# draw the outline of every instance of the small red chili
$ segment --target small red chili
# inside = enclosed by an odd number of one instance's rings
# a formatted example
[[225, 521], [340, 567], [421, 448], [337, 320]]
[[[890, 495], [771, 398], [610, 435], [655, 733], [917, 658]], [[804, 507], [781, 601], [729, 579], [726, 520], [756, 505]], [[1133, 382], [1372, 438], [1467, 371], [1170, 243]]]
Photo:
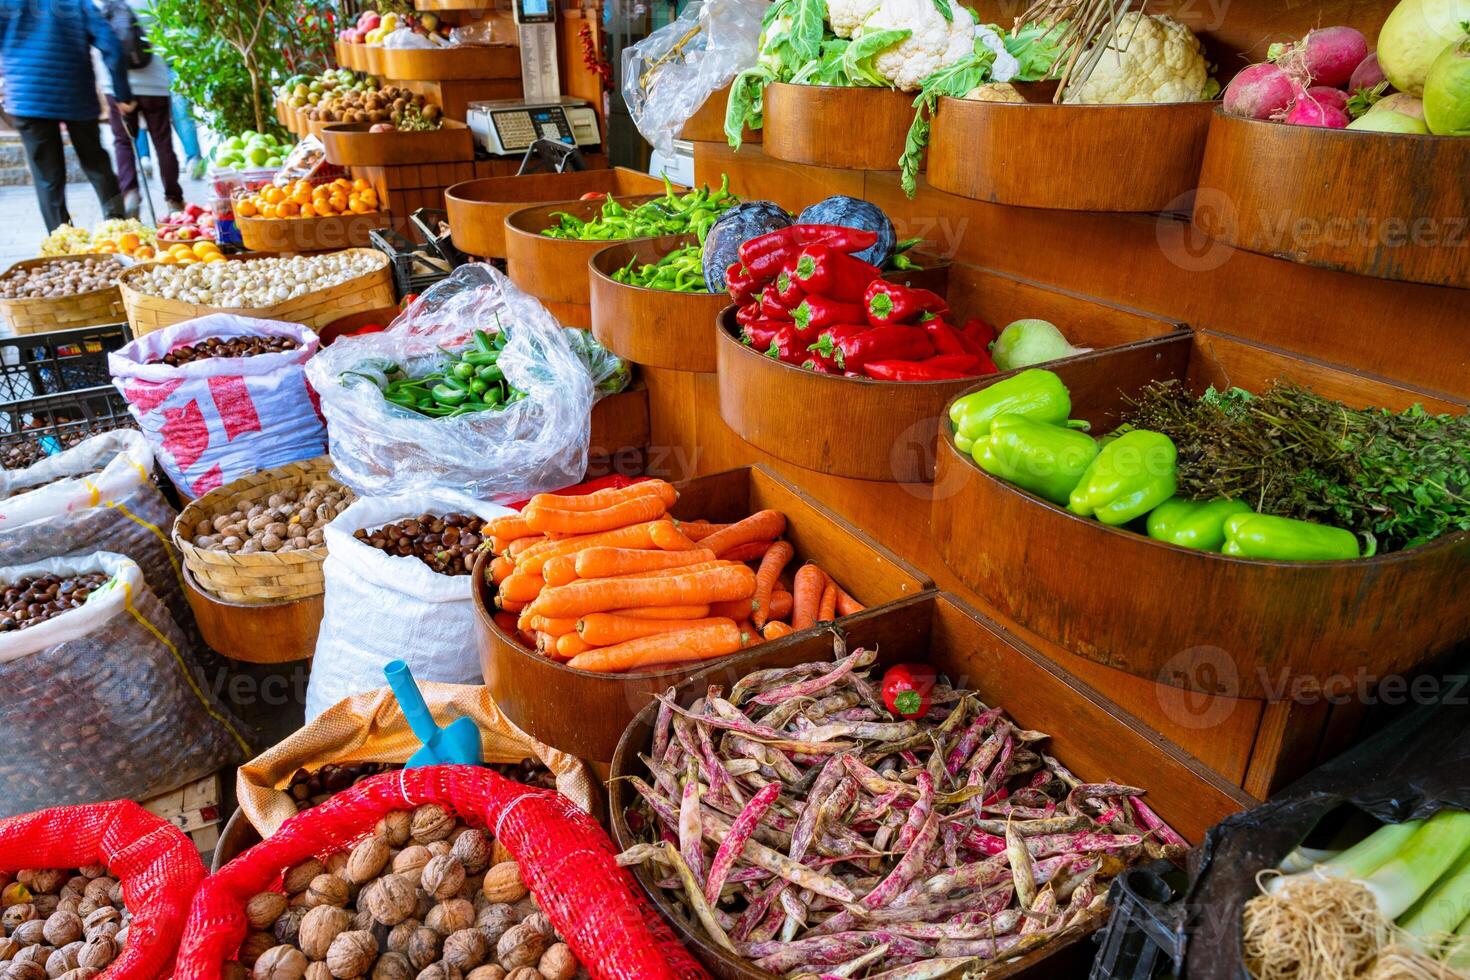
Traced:
[[882, 683], [882, 699], [889, 712], [904, 718], [920, 718], [927, 714], [931, 705], [931, 693], [936, 681], [935, 671], [926, 664], [894, 664], [884, 675]]

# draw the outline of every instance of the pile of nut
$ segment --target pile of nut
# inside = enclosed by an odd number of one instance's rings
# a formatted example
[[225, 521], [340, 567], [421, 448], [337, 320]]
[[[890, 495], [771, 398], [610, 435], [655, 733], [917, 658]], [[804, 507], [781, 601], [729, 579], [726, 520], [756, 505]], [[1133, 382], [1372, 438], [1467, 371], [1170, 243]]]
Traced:
[[308, 118], [325, 122], [369, 123], [397, 122], [411, 106], [419, 110], [426, 120], [437, 120], [443, 115], [439, 107], [428, 102], [423, 95], [413, 93], [410, 89], [393, 86], [385, 86], [375, 92], [351, 90], [336, 91], [324, 97], [318, 104], [306, 110]]
[[105, 289], [114, 285], [119, 274], [124, 271], [123, 265], [111, 256], [88, 257], [52, 262], [30, 267], [20, 267], [0, 279], [0, 299], [59, 298]]
[[4, 495], [3, 499], [8, 499], [16, 497], [68, 480], [79, 480], [90, 479], [102, 471], [100, 469], [82, 473], [64, 474], [42, 482], [13, 490]]
[[170, 351], [162, 357], [150, 362], [177, 366], [195, 361], [213, 358], [239, 358], [295, 350], [300, 346], [294, 339], [282, 336], [244, 336], [225, 338], [208, 338], [191, 345], [184, 345]]
[[100, 975], [119, 955], [127, 939], [129, 914], [124, 904], [120, 882], [108, 876], [106, 867], [99, 864], [72, 871], [49, 869], [0, 874], [4, 887], [0, 892], [0, 922], [5, 939], [0, 937], [0, 975], [7, 980], [89, 980]]
[[338, 252], [181, 265], [148, 264], [128, 285], [137, 292], [183, 302], [226, 309], [250, 309], [267, 307], [368, 274], [381, 266], [379, 253], [356, 249]]
[[[61, 432], [51, 431], [46, 433], [47, 444], [43, 444], [38, 437], [24, 437], [21, 441], [11, 442], [0, 448], [0, 468], [7, 470], [25, 469], [48, 456], [47, 446], [54, 440], [61, 450], [72, 448], [95, 434], [121, 428], [136, 428], [136, 423], [129, 415], [114, 419], [99, 419], [87, 420], [87, 426]], [[57, 416], [47, 420], [59, 424], [80, 421]]]
[[350, 490], [332, 481], [314, 481], [310, 485], [278, 490], [263, 501], [251, 504], [237, 502], [234, 510], [202, 519], [194, 527], [180, 526], [180, 537], [191, 542], [196, 548], [246, 554], [265, 552], [276, 553], [306, 550], [324, 545], [324, 527], [354, 501], [355, 495]]
[[298, 812], [320, 805], [334, 794], [349, 788], [363, 779], [389, 771], [401, 768], [401, 764], [377, 762], [360, 762], [347, 764], [328, 763], [314, 772], [299, 768], [293, 775], [286, 790], [296, 804]]
[[391, 555], [416, 557], [434, 571], [446, 575], [469, 575], [472, 569], [476, 552], [483, 540], [480, 532], [483, 522], [472, 514], [451, 513], [441, 516], [426, 514], [385, 525], [375, 530], [359, 529], [353, 533], [356, 539]]
[[18, 631], [41, 623], [82, 605], [93, 592], [110, 580], [111, 575], [104, 572], [90, 572], [64, 578], [54, 575], [46, 575], [23, 578], [3, 588], [3, 605], [0, 609], [0, 632]]
[[463, 824], [438, 805], [429, 804], [412, 811], [394, 811], [379, 822], [372, 837], [323, 861], [312, 859], [284, 870], [283, 892], [260, 893], [244, 909], [250, 930], [224, 976], [230, 980], [353, 980], [569, 980], [586, 974], [524, 885], [517, 863], [483, 831]]

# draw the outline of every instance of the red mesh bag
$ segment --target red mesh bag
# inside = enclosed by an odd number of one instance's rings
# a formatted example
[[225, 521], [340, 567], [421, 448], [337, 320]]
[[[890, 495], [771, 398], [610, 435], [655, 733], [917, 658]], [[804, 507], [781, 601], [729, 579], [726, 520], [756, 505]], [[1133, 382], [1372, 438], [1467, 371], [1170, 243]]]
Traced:
[[253, 895], [280, 887], [283, 869], [311, 857], [321, 857], [348, 848], [368, 835], [387, 812], [436, 803], [495, 836], [518, 860], [524, 881], [574, 953], [595, 980], [707, 980], [707, 975], [638, 892], [631, 876], [616, 864], [614, 845], [596, 822], [559, 793], [526, 787], [481, 767], [435, 766], [384, 774], [366, 779], [323, 804], [287, 821], [271, 838], [240, 855], [207, 880], [194, 899], [173, 980], [217, 980], [248, 931], [243, 906]]
[[71, 869], [102, 863], [122, 885], [125, 903], [131, 915], [127, 940], [118, 958], [101, 975], [101, 980], [153, 980], [169, 976], [194, 895], [206, 873], [193, 842], [173, 826], [129, 800], [105, 803], [46, 809], [0, 821], [0, 871], [43, 868]]

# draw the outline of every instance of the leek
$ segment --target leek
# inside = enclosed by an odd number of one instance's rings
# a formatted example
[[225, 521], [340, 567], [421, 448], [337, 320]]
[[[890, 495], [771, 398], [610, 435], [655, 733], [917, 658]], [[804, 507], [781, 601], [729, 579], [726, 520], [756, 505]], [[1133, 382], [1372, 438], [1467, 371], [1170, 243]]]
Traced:
[[[1416, 820], [1384, 825], [1331, 860], [1305, 870], [1302, 874], [1322, 878], [1364, 879], [1391, 860], [1423, 825], [1424, 821]], [[1282, 877], [1273, 880], [1268, 886], [1268, 892], [1274, 894], [1290, 878]]]
[[1452, 969], [1463, 972], [1470, 972], [1470, 917], [1467, 917], [1455, 931], [1455, 942], [1448, 951], [1445, 957], [1446, 965]]
[[1316, 866], [1326, 864], [1337, 858], [1341, 852], [1334, 850], [1329, 850], [1301, 847], [1297, 847], [1283, 859], [1278, 867], [1285, 874], [1295, 874], [1310, 870]]
[[1467, 850], [1433, 887], [1398, 923], [1402, 928], [1417, 939], [1438, 944], [1467, 919], [1470, 914], [1470, 850]]
[[1382, 915], [1389, 920], [1397, 919], [1427, 892], [1470, 846], [1470, 812], [1441, 810], [1426, 821], [1391, 859], [1369, 875], [1364, 882], [1377, 901]]

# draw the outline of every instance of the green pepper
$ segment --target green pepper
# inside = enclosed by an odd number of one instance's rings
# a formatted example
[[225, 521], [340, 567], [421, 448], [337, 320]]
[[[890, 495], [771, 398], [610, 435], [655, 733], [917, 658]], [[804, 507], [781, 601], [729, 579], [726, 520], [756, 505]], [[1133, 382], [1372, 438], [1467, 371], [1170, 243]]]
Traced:
[[1101, 523], [1112, 526], [1121, 525], [1142, 516], [1174, 495], [1177, 488], [1177, 450], [1171, 439], [1162, 433], [1138, 429], [1126, 433], [1102, 447], [1070, 494], [1068, 509], [1081, 516], [1095, 516]]
[[454, 364], [451, 370], [454, 377], [461, 380], [467, 381], [473, 377], [475, 373], [475, 366], [463, 361]]
[[401, 407], [410, 408], [414, 408], [417, 403], [417, 400], [414, 395], [408, 392], [398, 391], [400, 392], [385, 392], [385, 397], [388, 401]]
[[489, 386], [486, 381], [476, 378], [470, 382], [470, 391], [472, 395], [477, 396], [482, 395], [488, 390]]
[[1036, 422], [1060, 425], [1066, 423], [1071, 410], [1069, 391], [1054, 372], [1033, 367], [957, 400], [950, 406], [950, 418], [959, 434], [977, 443], [989, 430], [993, 419], [1002, 414], [1019, 415]]
[[467, 387], [463, 389], [451, 387], [447, 383], [436, 385], [431, 391], [433, 398], [442, 405], [457, 406], [468, 398], [470, 393]]
[[1098, 452], [1096, 442], [1086, 433], [1008, 413], [996, 416], [990, 421], [988, 434], [975, 439], [971, 457], [982, 470], [1057, 504], [1066, 504], [1070, 494]]
[[476, 329], [473, 333], [473, 340], [476, 350], [482, 354], [491, 354], [494, 350], [489, 336], [483, 329]]
[[1270, 515], [1250, 513], [1227, 517], [1223, 526], [1225, 540], [1222, 551], [1226, 555], [1258, 559], [1290, 561], [1316, 561], [1345, 560], [1363, 557], [1357, 538], [1353, 533], [1344, 529], [1316, 523]]
[[476, 379], [484, 382], [491, 383], [501, 380], [504, 376], [503, 371], [496, 363], [478, 368], [475, 373]]
[[492, 350], [488, 352], [473, 351], [462, 356], [462, 362], [477, 368], [497, 363], [501, 352]]
[[1149, 537], [1181, 547], [1202, 551], [1219, 552], [1225, 541], [1224, 523], [1227, 518], [1238, 515], [1253, 513], [1252, 508], [1242, 501], [1225, 499], [1209, 501], [1194, 501], [1179, 497], [1174, 497], [1158, 506], [1147, 515], [1147, 530]]

